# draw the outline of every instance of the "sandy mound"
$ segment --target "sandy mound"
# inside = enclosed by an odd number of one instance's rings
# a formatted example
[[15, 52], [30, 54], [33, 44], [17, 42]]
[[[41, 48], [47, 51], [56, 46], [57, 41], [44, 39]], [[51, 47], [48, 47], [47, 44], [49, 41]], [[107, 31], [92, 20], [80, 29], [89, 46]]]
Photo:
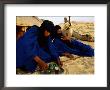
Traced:
[[31, 26], [35, 25], [40, 26], [43, 21], [37, 17], [33, 16], [17, 16], [16, 19], [16, 25], [19, 26]]

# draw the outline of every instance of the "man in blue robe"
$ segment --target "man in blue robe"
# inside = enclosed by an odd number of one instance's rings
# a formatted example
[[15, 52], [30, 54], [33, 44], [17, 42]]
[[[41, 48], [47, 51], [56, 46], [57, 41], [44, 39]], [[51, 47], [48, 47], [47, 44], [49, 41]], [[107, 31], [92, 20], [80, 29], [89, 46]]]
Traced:
[[52, 61], [53, 60], [59, 63], [57, 64], [60, 64], [59, 56], [55, 50], [56, 50], [53, 44], [50, 39], [50, 34], [51, 30], [55, 29], [54, 28], [54, 24], [50, 21], [47, 20], [43, 21], [43, 22], [40, 27], [35, 26], [35, 25], [30, 28], [27, 31], [21, 38], [16, 41], [16, 68], [24, 68], [28, 71], [30, 72], [34, 72], [38, 64], [39, 66], [42, 70], [46, 70], [48, 67], [47, 63]]
[[62, 28], [58, 25], [56, 25], [51, 37], [53, 38], [53, 42], [55, 46], [56, 47], [59, 54], [60, 55], [64, 55], [65, 53], [76, 54], [74, 55], [84, 56], [88, 56], [89, 57], [94, 56], [94, 49], [92, 48], [88, 45], [82, 43], [77, 40], [70, 40], [64, 39], [62, 33], [60, 29]]

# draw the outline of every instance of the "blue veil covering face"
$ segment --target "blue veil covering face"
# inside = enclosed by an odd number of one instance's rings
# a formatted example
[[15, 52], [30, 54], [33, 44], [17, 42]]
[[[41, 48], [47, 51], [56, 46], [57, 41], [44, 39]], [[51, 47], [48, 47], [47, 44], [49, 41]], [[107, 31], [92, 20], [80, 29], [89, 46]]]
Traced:
[[[45, 20], [42, 24], [41, 27], [39, 27], [35, 26], [35, 25], [30, 28], [27, 31], [24, 35], [24, 36], [20, 38], [20, 39], [16, 41], [16, 67], [18, 68], [23, 67], [27, 70], [32, 72], [35, 71], [37, 64], [34, 59], [35, 56], [37, 56], [41, 58], [45, 63], [46, 61], [46, 63], [51, 61], [52, 60], [57, 60], [59, 57], [54, 46], [49, 37], [47, 38], [46, 39], [46, 43], [44, 43], [45, 39], [44, 41], [45, 37], [42, 36], [44, 31], [43, 30], [43, 29], [50, 30], [54, 28], [54, 24], [51, 22]], [[47, 50], [46, 52], [45, 48], [46, 46]], [[44, 45], [42, 47], [42, 44], [46, 44]]]

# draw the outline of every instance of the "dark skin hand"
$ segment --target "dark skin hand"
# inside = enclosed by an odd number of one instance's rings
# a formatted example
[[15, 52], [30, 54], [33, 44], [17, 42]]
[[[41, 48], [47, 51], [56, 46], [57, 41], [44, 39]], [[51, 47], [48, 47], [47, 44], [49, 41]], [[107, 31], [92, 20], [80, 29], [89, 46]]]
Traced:
[[[46, 63], [37, 56], [33, 59], [38, 63], [38, 64], [41, 70], [47, 70], [48, 68], [48, 67], [47, 63]], [[60, 66], [58, 67], [60, 67], [64, 64], [58, 59], [56, 63]]]
[[70, 38], [66, 37], [68, 36], [62, 36], [64, 37], [60, 39], [65, 40], [69, 40], [70, 42]]
[[57, 63], [60, 67], [63, 65], [63, 64], [58, 58]]
[[33, 59], [38, 63], [38, 64], [41, 70], [45, 70], [49, 68], [48, 67], [47, 63], [46, 63], [37, 56]]
[[70, 53], [66, 52], [61, 55], [63, 55], [68, 57], [69, 58], [73, 57], [72, 56]]

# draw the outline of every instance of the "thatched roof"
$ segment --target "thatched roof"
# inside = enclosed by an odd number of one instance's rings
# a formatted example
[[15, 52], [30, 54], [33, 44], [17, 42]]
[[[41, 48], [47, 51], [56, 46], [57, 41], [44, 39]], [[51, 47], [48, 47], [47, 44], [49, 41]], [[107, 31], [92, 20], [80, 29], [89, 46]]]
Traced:
[[30, 26], [35, 25], [40, 26], [43, 21], [37, 17], [33, 16], [17, 16], [16, 19], [16, 25], [19, 26]]

